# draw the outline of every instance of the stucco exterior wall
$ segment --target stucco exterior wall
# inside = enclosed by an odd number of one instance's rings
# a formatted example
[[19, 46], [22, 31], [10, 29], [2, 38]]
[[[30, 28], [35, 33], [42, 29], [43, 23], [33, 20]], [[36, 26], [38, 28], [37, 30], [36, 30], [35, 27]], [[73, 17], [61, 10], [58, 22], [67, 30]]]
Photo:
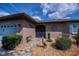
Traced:
[[28, 36], [32, 36], [32, 38], [35, 38], [35, 25], [32, 23], [28, 22], [24, 20], [22, 23], [22, 29], [20, 33], [23, 37], [23, 41], [21, 42], [26, 43], [26, 37]]
[[17, 28], [17, 33], [16, 34], [24, 36], [23, 37], [22, 42], [26, 42], [26, 37], [28, 36], [32, 36], [34, 39], [36, 35], [35, 29], [36, 25], [45, 25], [46, 33], [45, 31], [46, 35], [46, 38], [48, 38], [48, 32], [52, 33], [51, 34], [51, 39], [55, 38], [54, 39], [56, 38], [63, 33], [66, 34], [64, 33], [69, 34], [69, 23], [61, 22], [63, 23], [54, 23], [40, 24], [35, 24], [26, 20], [22, 19], [18, 20], [17, 19], [15, 20], [4, 21], [6, 22], [2, 21], [0, 21], [0, 24], [5, 24], [3, 25], [10, 24], [22, 24], [20, 25], [22, 26]]
[[58, 36], [64, 34], [62, 33], [67, 34], [69, 34], [69, 23], [47, 23], [49, 24], [44, 24], [46, 28], [46, 39], [48, 36], [48, 32], [52, 33], [51, 34], [51, 39], [53, 39], [54, 37], [54, 39], [58, 37]]
[[22, 33], [21, 33], [23, 37], [23, 38], [22, 42], [25, 43], [26, 43], [26, 37], [28, 36], [32, 36], [33, 39], [35, 36], [35, 29], [31, 28], [23, 28], [22, 31]]

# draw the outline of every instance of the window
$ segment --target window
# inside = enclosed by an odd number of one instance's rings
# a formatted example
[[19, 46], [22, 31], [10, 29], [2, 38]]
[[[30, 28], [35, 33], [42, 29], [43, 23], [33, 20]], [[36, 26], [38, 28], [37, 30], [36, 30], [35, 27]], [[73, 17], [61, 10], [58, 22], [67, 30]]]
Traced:
[[13, 26], [16, 27], [16, 25]]
[[6, 26], [7, 25], [4, 25], [4, 29]]
[[79, 23], [73, 23], [75, 24], [71, 24], [70, 29], [70, 31], [72, 34], [76, 34], [78, 32], [79, 24]]
[[77, 26], [78, 28], [77, 24], [73, 24], [73, 32], [77, 32]]
[[21, 27], [21, 24], [18, 24], [18, 27]]
[[4, 31], [6, 29], [3, 29], [3, 33]]
[[73, 27], [76, 28], [78, 26], [75, 24], [73, 24]]
[[0, 27], [3, 28], [3, 25]]
[[9, 27], [9, 26], [10, 25], [6, 26]]
[[13, 27], [13, 25], [10, 26]]

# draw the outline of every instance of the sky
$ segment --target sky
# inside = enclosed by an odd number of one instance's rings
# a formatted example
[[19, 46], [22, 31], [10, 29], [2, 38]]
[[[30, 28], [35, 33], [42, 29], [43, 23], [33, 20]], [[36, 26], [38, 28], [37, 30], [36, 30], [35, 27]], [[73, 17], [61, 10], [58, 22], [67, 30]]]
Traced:
[[3, 16], [13, 14], [21, 13], [25, 13], [29, 15], [35, 19], [42, 20], [47, 20], [60, 19], [78, 19], [79, 17], [79, 4], [77, 3], [0, 3], [0, 17]]

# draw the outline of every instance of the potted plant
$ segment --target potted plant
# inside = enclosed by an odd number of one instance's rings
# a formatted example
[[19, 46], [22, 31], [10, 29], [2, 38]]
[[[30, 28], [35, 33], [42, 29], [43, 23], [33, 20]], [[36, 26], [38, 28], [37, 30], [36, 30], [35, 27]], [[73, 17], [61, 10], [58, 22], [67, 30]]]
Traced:
[[51, 42], [52, 41], [50, 37], [51, 35], [50, 31], [49, 33], [48, 31], [48, 40], [46, 41]]

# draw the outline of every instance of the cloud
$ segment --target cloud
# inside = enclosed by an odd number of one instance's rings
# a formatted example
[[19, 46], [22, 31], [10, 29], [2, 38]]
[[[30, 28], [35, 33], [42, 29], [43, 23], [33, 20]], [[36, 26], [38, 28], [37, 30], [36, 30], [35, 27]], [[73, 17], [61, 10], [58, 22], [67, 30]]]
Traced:
[[0, 17], [8, 15], [10, 15], [10, 13], [4, 12], [0, 12]]
[[71, 19], [71, 17], [66, 17], [63, 19]]
[[[47, 15], [48, 17], [52, 19], [52, 18], [56, 19], [67, 18], [66, 16], [74, 13], [79, 10], [79, 4], [75, 3], [54, 3], [50, 4], [52, 3], [48, 3], [46, 4], [41, 4], [41, 8], [42, 8], [43, 15]], [[69, 16], [69, 18], [70, 18], [70, 17]]]
[[33, 16], [31, 17], [38, 21], [41, 21], [42, 20], [41, 17], [37, 16]]

